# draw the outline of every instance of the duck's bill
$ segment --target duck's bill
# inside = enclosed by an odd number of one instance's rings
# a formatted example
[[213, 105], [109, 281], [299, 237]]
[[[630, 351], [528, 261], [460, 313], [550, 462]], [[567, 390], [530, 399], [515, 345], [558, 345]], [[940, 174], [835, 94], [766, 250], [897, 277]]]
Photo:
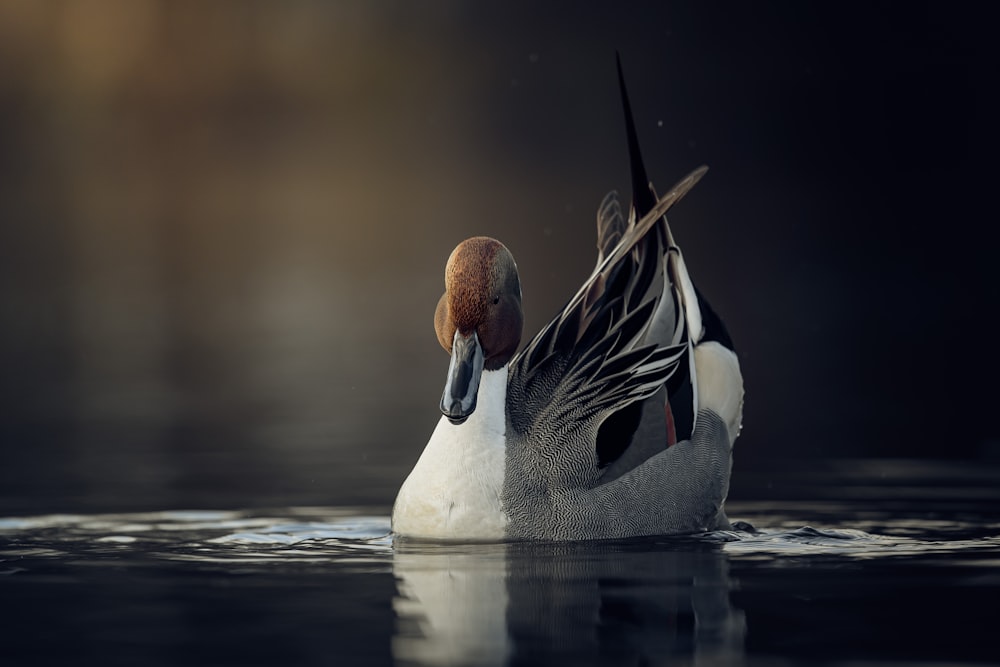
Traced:
[[451, 356], [446, 383], [440, 405], [441, 412], [454, 425], [463, 424], [476, 409], [477, 397], [484, 364], [484, 355], [475, 330], [468, 336], [464, 336], [456, 330], [453, 341]]

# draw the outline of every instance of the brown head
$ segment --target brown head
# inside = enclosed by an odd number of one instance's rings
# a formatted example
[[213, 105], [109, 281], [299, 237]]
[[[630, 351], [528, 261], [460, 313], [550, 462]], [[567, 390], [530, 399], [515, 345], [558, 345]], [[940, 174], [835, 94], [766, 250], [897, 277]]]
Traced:
[[442, 413], [456, 424], [464, 422], [475, 410], [477, 393], [482, 370], [496, 370], [503, 367], [515, 353], [520, 343], [523, 322], [520, 287], [516, 265], [511, 254], [501, 242], [487, 237], [474, 237], [464, 241], [456, 247], [449, 258], [445, 273], [445, 292], [438, 303], [434, 320], [436, 334], [441, 345], [451, 356], [448, 378], [441, 404]]

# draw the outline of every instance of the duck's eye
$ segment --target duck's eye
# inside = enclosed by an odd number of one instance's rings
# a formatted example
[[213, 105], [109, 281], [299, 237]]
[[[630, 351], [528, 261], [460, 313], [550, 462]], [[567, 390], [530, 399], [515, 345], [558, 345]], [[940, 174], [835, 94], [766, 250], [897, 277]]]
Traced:
[[499, 296], [495, 296], [493, 299], [492, 303], [495, 305], [499, 303], [500, 298]]

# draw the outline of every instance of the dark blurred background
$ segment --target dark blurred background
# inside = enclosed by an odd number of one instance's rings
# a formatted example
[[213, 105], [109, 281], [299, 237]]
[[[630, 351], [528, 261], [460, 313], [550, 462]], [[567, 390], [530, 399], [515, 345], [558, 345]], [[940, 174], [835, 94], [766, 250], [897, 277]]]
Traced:
[[614, 67], [615, 49], [622, 55], [649, 175], [661, 192], [700, 163], [712, 171], [670, 216], [693, 275], [728, 323], [741, 356], [748, 395], [734, 478], [859, 458], [934, 458], [986, 463], [1000, 458], [996, 418], [998, 364], [992, 323], [998, 295], [995, 268], [996, 110], [991, 101], [998, 81], [986, 17], [972, 3], [620, 2], [517, 2], [73, 0], [63, 2], [0, 0], [0, 512], [365, 503], [389, 504], [435, 425], [446, 361], [430, 326], [446, 258], [458, 240], [478, 233], [500, 237], [519, 260], [530, 336], [559, 309], [593, 267], [595, 207], [608, 189], [628, 190], [627, 156]]

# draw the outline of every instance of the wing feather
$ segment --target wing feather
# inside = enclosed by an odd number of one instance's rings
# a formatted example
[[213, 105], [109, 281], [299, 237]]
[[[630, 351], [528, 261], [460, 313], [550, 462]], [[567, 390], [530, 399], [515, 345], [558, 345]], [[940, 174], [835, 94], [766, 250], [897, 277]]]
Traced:
[[[706, 168], [702, 167], [691, 173], [660, 198], [648, 213], [626, 229], [617, 244], [606, 249], [592, 274], [555, 318], [511, 361], [509, 382], [520, 385], [520, 395], [531, 398], [533, 406], [530, 415], [520, 415], [519, 419], [566, 419], [573, 411], [598, 419], [655, 393], [677, 369], [687, 350], [686, 341], [667, 346], [644, 340], [650, 321], [662, 298], [665, 245], [658, 229], [666, 226], [664, 216], [704, 175]], [[615, 205], [606, 198], [601, 207], [613, 218]]]

